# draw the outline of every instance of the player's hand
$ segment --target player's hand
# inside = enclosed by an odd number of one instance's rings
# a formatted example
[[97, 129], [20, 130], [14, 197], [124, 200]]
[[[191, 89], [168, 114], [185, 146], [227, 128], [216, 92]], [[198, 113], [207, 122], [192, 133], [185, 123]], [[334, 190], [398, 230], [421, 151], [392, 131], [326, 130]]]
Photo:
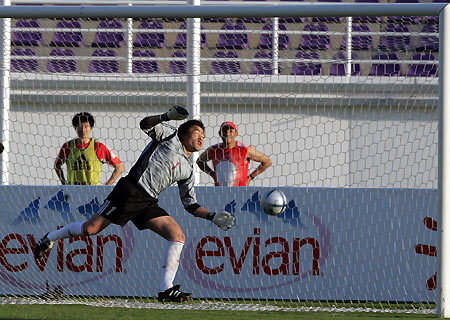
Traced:
[[169, 109], [165, 114], [169, 120], [182, 120], [186, 119], [189, 115], [189, 112], [184, 108], [180, 106], [173, 106], [169, 108]]
[[220, 228], [226, 231], [227, 230], [234, 226], [235, 221], [235, 217], [231, 215], [232, 214], [226, 211], [216, 212], [212, 220], [214, 224], [215, 224]]

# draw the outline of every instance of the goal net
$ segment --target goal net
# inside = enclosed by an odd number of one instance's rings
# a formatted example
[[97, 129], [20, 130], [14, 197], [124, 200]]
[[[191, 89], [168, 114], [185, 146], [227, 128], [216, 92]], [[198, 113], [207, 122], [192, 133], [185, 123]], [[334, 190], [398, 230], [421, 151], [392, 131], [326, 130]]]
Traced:
[[[0, 197], [0, 292], [2, 303], [71, 302], [166, 309], [153, 298], [157, 295], [165, 240], [150, 231], [139, 232], [131, 223], [122, 228], [113, 224], [98, 235], [56, 242], [52, 251], [37, 261], [32, 254], [36, 242], [46, 233], [74, 221], [84, 221], [92, 215], [113, 188], [104, 184], [114, 175], [115, 163], [95, 148], [103, 163], [99, 185], [62, 185], [54, 166], [64, 144], [78, 136], [71, 119], [79, 112], [90, 112], [96, 120], [91, 135], [123, 163], [126, 175], [150, 140], [139, 128], [139, 121], [145, 116], [164, 113], [172, 104], [184, 105], [206, 125], [204, 149], [222, 142], [218, 132], [222, 123], [231, 120], [237, 128], [237, 141], [269, 157], [272, 164], [246, 187], [214, 186], [214, 180], [195, 165], [198, 201], [208, 209], [232, 211], [236, 218], [236, 226], [227, 232], [184, 211], [175, 185], [162, 193], [158, 202], [177, 220], [187, 236], [176, 280], [184, 291], [192, 292], [195, 300], [180, 307], [240, 310], [324, 310], [435, 313], [437, 295], [438, 189], [439, 20], [437, 16], [337, 16], [285, 17], [205, 17], [190, 24], [175, 13], [169, 17], [125, 18], [120, 11], [131, 7], [117, 3], [117, 17], [24, 18], [33, 6], [13, 4], [22, 14], [3, 20], [3, 54], [1, 67], [3, 88], [0, 141], [3, 145]], [[272, 187], [282, 189], [288, 200], [287, 210], [278, 217], [267, 216], [261, 209], [260, 196]], [[251, 4], [255, 9], [272, 5], [300, 5], [290, 2]], [[256, 156], [250, 162], [249, 175], [261, 164]], [[67, 178], [66, 157], [60, 166]], [[230, 171], [230, 161], [217, 170]], [[58, 8], [46, 2], [41, 8]]]

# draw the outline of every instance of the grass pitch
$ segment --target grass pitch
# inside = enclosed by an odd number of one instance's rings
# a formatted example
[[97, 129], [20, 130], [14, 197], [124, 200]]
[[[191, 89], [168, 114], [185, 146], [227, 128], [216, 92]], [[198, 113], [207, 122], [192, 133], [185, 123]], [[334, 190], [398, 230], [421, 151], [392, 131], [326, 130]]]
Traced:
[[36, 304], [28, 305], [15, 305], [8, 304], [4, 305], [0, 305], [0, 319], [3, 320], [39, 320], [43, 319], [68, 320], [129, 320], [152, 319], [177, 320], [181, 319], [186, 320], [207, 320], [211, 319], [218, 320], [227, 320], [232, 319], [241, 320], [266, 319], [283, 320], [306, 319], [372, 319], [376, 318], [383, 319], [427, 319], [436, 318], [436, 315], [430, 314], [415, 314], [372, 312], [295, 312], [273, 311], [226, 311], [222, 310], [218, 311], [204, 310], [172, 310], [123, 308], [117, 307], [98, 307], [74, 304], [68, 305], [50, 305], [46, 304], [40, 305]]

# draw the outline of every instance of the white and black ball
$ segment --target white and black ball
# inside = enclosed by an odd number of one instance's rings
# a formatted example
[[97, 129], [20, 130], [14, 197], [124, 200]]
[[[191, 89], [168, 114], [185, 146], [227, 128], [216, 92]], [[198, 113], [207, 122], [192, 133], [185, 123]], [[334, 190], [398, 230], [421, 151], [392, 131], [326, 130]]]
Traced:
[[284, 212], [287, 206], [287, 199], [285, 195], [281, 190], [277, 189], [271, 189], [263, 194], [261, 200], [261, 206], [264, 212], [269, 215], [274, 216], [279, 215]]

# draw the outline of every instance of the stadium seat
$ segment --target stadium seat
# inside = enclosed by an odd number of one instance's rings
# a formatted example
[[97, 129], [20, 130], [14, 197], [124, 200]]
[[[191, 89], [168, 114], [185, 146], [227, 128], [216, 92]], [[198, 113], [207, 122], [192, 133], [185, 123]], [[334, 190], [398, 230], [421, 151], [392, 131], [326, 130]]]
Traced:
[[[174, 45], [175, 48], [186, 48], [187, 34], [185, 33], [179, 33], [177, 36], [177, 38]], [[207, 47], [207, 36], [205, 33], [201, 33], [201, 48], [203, 48]], [[180, 29], [186, 29], [186, 25], [184, 22], [180, 27]], [[202, 27], [201, 25], [201, 29], [204, 29], [203, 25]]]
[[[261, 34], [259, 41], [258, 48], [261, 49], [271, 49], [272, 47], [273, 38], [272, 33], [263, 33], [265, 34]], [[290, 36], [287, 34], [279, 34], [278, 37], [278, 48], [281, 50], [290, 48], [290, 42], [291, 44]], [[274, 28], [271, 22], [269, 22], [269, 23], [263, 26], [262, 30], [265, 31], [270, 31]], [[283, 24], [279, 24], [277, 28], [281, 31], [287, 31], [287, 27]]]
[[[220, 60], [222, 61], [212, 61], [211, 66], [210, 74], [241, 74], [241, 65], [239, 61], [226, 61]], [[217, 52], [214, 54], [214, 58], [225, 59], [238, 59], [240, 55], [233, 51], [226, 52]]]
[[[12, 39], [11, 43], [15, 46], [39, 46], [43, 44], [43, 36], [42, 32], [38, 31], [14, 31], [12, 35]], [[24, 19], [18, 21], [15, 26], [17, 28], [41, 28], [41, 25], [39, 21], [35, 20]]]
[[[422, 17], [414, 16], [391, 16], [387, 18], [387, 23], [402, 24], [417, 24], [421, 22], [422, 21]], [[420, 1], [418, 0], [396, 0], [395, 3], [420, 3]]]
[[30, 58], [31, 59], [18, 59], [13, 57], [16, 56], [36, 56], [36, 52], [33, 50], [29, 48], [16, 48], [11, 51], [11, 71], [14, 72], [37, 72], [38, 70], [38, 61], [39, 60]]
[[[102, 31], [95, 34], [95, 38], [91, 45], [92, 47], [109, 48], [119, 48], [123, 46], [125, 42], [124, 33], [122, 32], [107, 31], [107, 32]], [[100, 29], [118, 29], [122, 28], [122, 24], [116, 18], [111, 20], [107, 20], [100, 22], [97, 28]]]
[[[411, 35], [383, 35], [380, 40], [379, 49], [385, 51], [403, 51], [407, 50], [411, 48]], [[407, 32], [411, 32], [410, 28], [406, 25], [394, 24], [387, 24], [384, 32], [392, 32], [396, 33]]]
[[[307, 18], [305, 17], [280, 17], [279, 19], [279, 23], [303, 23], [307, 21]], [[305, 0], [279, 0], [281, 1], [298, 2], [302, 2]]]
[[162, 18], [160, 19], [164, 22], [181, 22], [186, 23], [186, 18], [172, 17], [164, 17], [166, 18]]
[[[132, 65], [132, 72], [135, 73], [155, 73], [159, 72], [159, 69], [157, 61], [133, 60]], [[140, 51], [142, 50], [137, 50], [133, 52], [133, 58], [149, 58], [156, 57], [156, 53], [150, 50]]]
[[[400, 75], [401, 69], [401, 65], [394, 62], [398, 61], [398, 57], [396, 53], [389, 53], [387, 54], [380, 54], [373, 57], [372, 60], [380, 60], [376, 63], [373, 63], [369, 72], [368, 76], [396, 76]], [[387, 62], [380, 62], [385, 61]]]
[[[366, 16], [363, 16], [359, 17], [353, 17], [352, 20], [355, 23], [378, 23], [382, 21], [382, 17]], [[355, 3], [380, 3], [380, 1], [378, 0], [355, 0]]]
[[[169, 73], [172, 74], [186, 74], [187, 72], [187, 66], [186, 61], [170, 61], [169, 66]], [[186, 53], [182, 51], [177, 51], [173, 53], [172, 57], [183, 58], [187, 57], [186, 56]]]
[[[91, 73], [116, 73], [120, 72], [120, 65], [118, 60], [114, 60], [97, 58], [90, 61], [88, 71]], [[111, 49], [106, 50], [102, 49], [98, 49], [93, 52], [92, 57], [116, 57], [117, 53]]]
[[[313, 17], [312, 20], [313, 22], [326, 23], [338, 23], [343, 21], [343, 18], [341, 17]], [[317, 0], [317, 2], [343, 2], [340, 0]]]
[[[65, 60], [60, 59], [56, 60], [57, 59], [48, 59], [47, 70], [53, 73], [65, 73], [78, 72], [78, 65], [76, 59], [63, 59]], [[50, 56], [61, 57], [73, 57], [76, 55], [72, 49], [64, 49], [56, 48], [50, 52]]]
[[[162, 32], [158, 33], [152, 32], [139, 32], [136, 34], [136, 38], [133, 44], [134, 47], [149, 48], [160, 48], [165, 47], [166, 43], [165, 42], [165, 34]], [[163, 24], [157, 20], [146, 20], [139, 25], [139, 29], [144, 29], [163, 30], [164, 28]]]
[[[345, 76], [346, 74], [347, 63], [346, 62], [346, 54], [342, 52], [338, 52], [333, 58], [339, 60], [341, 60], [341, 62], [331, 64], [330, 69], [330, 75], [333, 76]], [[352, 63], [351, 66], [351, 74], [352, 76], [356, 76], [361, 74], [361, 64], [359, 63]], [[358, 59], [358, 56], [354, 53], [352, 53], [352, 59]]]
[[427, 24], [422, 28], [421, 33], [436, 33], [436, 35], [421, 35], [418, 42], [416, 49], [416, 51], [421, 52], [438, 52], [439, 50], [439, 24]]
[[[413, 77], [436, 77], [438, 73], [438, 64], [410, 64], [407, 71], [406, 76]], [[433, 61], [437, 59], [433, 54], [429, 53], [419, 53], [412, 56], [412, 60], [423, 61]]]
[[[321, 63], [313, 62], [294, 62], [292, 66], [291, 76], [292, 75], [320, 75], [322, 70], [322, 65]], [[296, 54], [296, 59], [320, 59], [320, 56], [318, 52], [307, 52], [301, 51]]]
[[[228, 49], [241, 50], [249, 47], [249, 38], [247, 33], [220, 33], [217, 45], [216, 46], [217, 49]], [[233, 24], [230, 20], [224, 25], [222, 26], [221, 30], [227, 30], [246, 31], [247, 28], [244, 23], [235, 22], [237, 23]]]
[[[271, 61], [254, 61], [252, 65], [251, 74], [265, 75], [269, 75], [273, 74], [272, 64]], [[261, 51], [262, 52], [257, 52], [254, 57], [256, 59], [272, 59], [272, 54], [271, 52], [267, 52]], [[278, 73], [281, 73], [281, 68], [282, 67], [278, 66]]]
[[[439, 16], [430, 16], [426, 18], [426, 23], [433, 23], [438, 24], [439, 22]], [[450, 0], [434, 0], [431, 2], [436, 3], [450, 3]]]
[[[330, 49], [331, 43], [331, 37], [327, 34], [320, 34], [322, 35], [314, 34], [306, 34], [301, 36], [300, 42], [299, 49], [304, 50], [326, 50]], [[304, 31], [313, 32], [329, 32], [329, 27], [325, 24], [308, 24], [304, 27]]]
[[[75, 31], [56, 31], [53, 36], [53, 40], [51, 41], [50, 46], [55, 47], [81, 47], [84, 42], [84, 35], [79, 31], [73, 32]], [[56, 28], [64, 28], [77, 29], [81, 29], [81, 23], [75, 20], [64, 20], [66, 21], [61, 21], [57, 23]]]
[[225, 23], [227, 20], [227, 18], [202, 18], [201, 20], [202, 22], [213, 23]]
[[[352, 44], [352, 50], [369, 50], [374, 48], [373, 36], [369, 35], [362, 35], [352, 34], [351, 40]], [[352, 32], [371, 32], [371, 31], [368, 25], [362, 24], [353, 24], [352, 27]], [[347, 47], [347, 38], [348, 37], [344, 36], [341, 46], [341, 50], [345, 50]]]

